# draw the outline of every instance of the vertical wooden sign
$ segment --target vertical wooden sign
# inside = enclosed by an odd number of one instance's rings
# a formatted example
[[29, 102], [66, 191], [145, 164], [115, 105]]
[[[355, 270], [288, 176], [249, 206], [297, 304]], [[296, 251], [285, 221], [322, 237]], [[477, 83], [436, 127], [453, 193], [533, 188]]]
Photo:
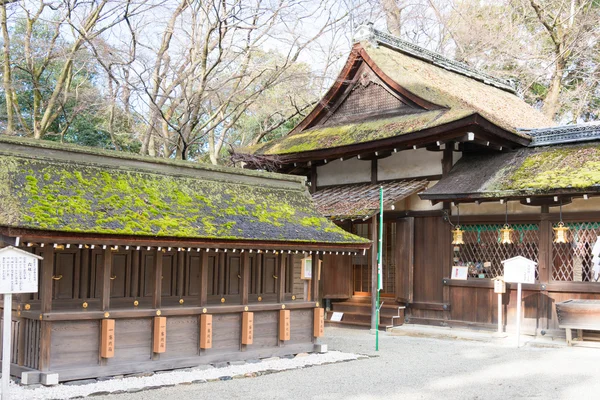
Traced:
[[115, 331], [115, 319], [103, 319], [101, 325], [101, 358], [110, 358], [114, 357]]
[[253, 343], [253, 312], [243, 312], [242, 321], [242, 344], [248, 345]]
[[314, 334], [313, 332], [314, 337], [320, 337], [324, 336], [324, 309], [322, 308], [315, 308], [314, 311], [314, 325], [313, 323], [314, 330]]
[[290, 340], [290, 310], [280, 310], [279, 329], [279, 339], [284, 341], [286, 340]]
[[213, 329], [212, 320], [212, 315], [206, 314], [202, 314], [200, 318], [200, 349], [208, 349], [212, 348], [212, 333]]
[[154, 353], [164, 353], [166, 350], [166, 317], [154, 317], [154, 330], [153, 345], [153, 349]]

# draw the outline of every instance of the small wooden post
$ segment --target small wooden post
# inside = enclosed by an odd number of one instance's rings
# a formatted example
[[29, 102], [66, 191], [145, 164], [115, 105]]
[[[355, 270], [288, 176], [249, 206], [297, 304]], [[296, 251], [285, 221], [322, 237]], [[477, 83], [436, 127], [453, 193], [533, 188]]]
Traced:
[[324, 308], [319, 307], [314, 309], [313, 330], [314, 328], [313, 336], [316, 337], [320, 337], [324, 336]]
[[291, 326], [290, 321], [290, 310], [280, 310], [279, 329], [279, 339], [282, 341], [290, 340], [290, 334]]
[[285, 262], [284, 264], [285, 259], [283, 254], [279, 254], [277, 258], [277, 272], [278, 280], [277, 295], [277, 299], [278, 303], [283, 303], [285, 299]]
[[253, 343], [253, 312], [243, 312], [242, 317], [242, 344], [249, 345]]
[[115, 335], [115, 319], [103, 319], [101, 327], [101, 358], [110, 358], [114, 357]]
[[212, 315], [208, 314], [202, 314], [200, 317], [200, 349], [208, 349], [212, 348], [212, 333], [213, 329], [212, 322]]
[[154, 317], [154, 326], [153, 349], [153, 353], [164, 353], [166, 350], [166, 317]]
[[312, 295], [312, 300], [318, 302], [319, 300], [319, 258], [316, 254], [312, 254], [312, 278], [310, 282]]

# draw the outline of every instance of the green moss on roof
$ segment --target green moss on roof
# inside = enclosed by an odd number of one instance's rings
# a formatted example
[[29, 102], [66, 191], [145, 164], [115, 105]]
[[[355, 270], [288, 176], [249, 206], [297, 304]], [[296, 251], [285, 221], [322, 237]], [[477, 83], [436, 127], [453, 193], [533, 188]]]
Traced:
[[255, 146], [244, 150], [249, 152], [267, 155], [296, 153], [327, 148], [349, 145], [383, 139], [417, 131], [449, 122], [468, 116], [468, 113], [459, 113], [442, 109], [389, 118], [367, 121], [358, 123], [312, 129], [287, 136], [283, 138]]
[[203, 178], [200, 172], [197, 177], [176, 176], [154, 172], [71, 162], [66, 159], [47, 160], [0, 154], [0, 226], [100, 234], [118, 234], [160, 237], [180, 237], [204, 239], [225, 239], [353, 244], [366, 243], [363, 239], [347, 233], [317, 213], [304, 186], [299, 184], [296, 189], [267, 187], [262, 185], [222, 182]]
[[589, 145], [550, 147], [541, 148], [523, 157], [521, 164], [516, 169], [509, 171], [507, 175], [501, 178], [496, 187], [500, 190], [529, 190], [544, 191], [554, 189], [574, 188], [579, 189], [589, 188], [600, 184], [600, 144], [590, 144]]

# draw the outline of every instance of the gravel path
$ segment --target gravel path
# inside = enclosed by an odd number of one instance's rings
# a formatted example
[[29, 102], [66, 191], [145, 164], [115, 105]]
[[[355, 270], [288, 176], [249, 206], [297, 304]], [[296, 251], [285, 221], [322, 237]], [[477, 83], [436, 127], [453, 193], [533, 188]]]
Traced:
[[105, 400], [234, 399], [353, 399], [510, 399], [535, 398], [544, 399], [600, 399], [600, 349], [586, 348], [550, 348], [524, 347], [516, 349], [509, 343], [464, 341], [380, 335], [380, 352], [374, 352], [374, 336], [365, 330], [328, 327], [325, 341], [331, 350], [363, 354], [378, 355], [371, 358], [289, 371], [251, 378], [178, 386], [136, 393], [95, 398]]

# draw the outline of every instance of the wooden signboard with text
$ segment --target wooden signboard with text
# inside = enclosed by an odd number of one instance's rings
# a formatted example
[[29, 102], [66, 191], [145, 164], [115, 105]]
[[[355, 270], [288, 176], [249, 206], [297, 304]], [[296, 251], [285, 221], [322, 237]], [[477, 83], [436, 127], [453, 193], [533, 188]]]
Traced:
[[324, 309], [322, 308], [315, 308], [314, 311], [314, 324], [313, 322], [314, 331], [313, 333], [314, 337], [320, 337], [324, 336]]
[[290, 329], [291, 331], [290, 322], [290, 311], [288, 310], [280, 310], [279, 329], [279, 339], [283, 341], [290, 340]]
[[202, 314], [200, 317], [200, 349], [208, 349], [212, 348], [212, 335], [213, 327], [212, 323], [213, 323], [212, 315], [206, 314]]
[[114, 357], [115, 333], [115, 319], [103, 319], [101, 326], [101, 358], [110, 358]]
[[243, 312], [242, 317], [242, 344], [249, 345], [253, 343], [253, 318], [254, 312]]
[[154, 353], [164, 353], [166, 350], [166, 317], [154, 317], [154, 330], [153, 345], [153, 349]]

